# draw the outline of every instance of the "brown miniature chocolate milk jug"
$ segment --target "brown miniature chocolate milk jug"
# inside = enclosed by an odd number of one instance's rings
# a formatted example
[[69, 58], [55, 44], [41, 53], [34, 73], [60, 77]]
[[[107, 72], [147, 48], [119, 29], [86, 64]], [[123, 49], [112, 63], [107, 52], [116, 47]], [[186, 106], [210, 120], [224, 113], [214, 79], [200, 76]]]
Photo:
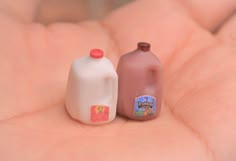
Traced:
[[149, 120], [157, 117], [159, 113], [161, 108], [162, 86], [162, 68], [161, 64], [159, 60], [150, 50], [150, 44], [145, 42], [139, 42], [137, 45], [137, 49], [129, 53], [122, 56], [119, 61], [117, 70], [118, 76], [118, 106], [117, 110], [120, 115], [127, 117], [131, 119], [140, 120]]

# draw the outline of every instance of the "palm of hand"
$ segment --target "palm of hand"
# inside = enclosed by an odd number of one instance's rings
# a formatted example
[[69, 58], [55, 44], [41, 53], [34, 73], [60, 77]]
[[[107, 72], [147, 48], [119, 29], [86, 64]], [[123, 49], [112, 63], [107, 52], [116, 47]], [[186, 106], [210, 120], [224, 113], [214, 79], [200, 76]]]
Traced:
[[[3, 24], [1, 31], [2, 56], [1, 61], [3, 65], [2, 72], [4, 77], [1, 81], [3, 99], [1, 101], [2, 106], [0, 110], [0, 130], [1, 136], [0, 155], [3, 160], [94, 160], [175, 160], [190, 161], [234, 160], [236, 156], [233, 151], [236, 145], [234, 137], [236, 133], [234, 126], [236, 110], [233, 108], [236, 104], [234, 98], [236, 94], [235, 77], [235, 48], [227, 35], [230, 31], [233, 34], [232, 22], [225, 26], [219, 34], [213, 35], [202, 28], [187, 15], [179, 5], [168, 2], [157, 4], [141, 4], [145, 2], [137, 2], [112, 14], [102, 22], [86, 22], [79, 24], [58, 23], [45, 27], [39, 24], [31, 24], [23, 25], [2, 15]], [[70, 63], [76, 58], [87, 53], [91, 48], [98, 47], [103, 49], [116, 66], [120, 54], [132, 50], [139, 40], [152, 42], [152, 49], [164, 63], [164, 95], [161, 116], [157, 119], [146, 122], [137, 122], [118, 117], [110, 124], [95, 127], [84, 125], [70, 119], [64, 108], [63, 100]], [[4, 33], [10, 29], [11, 33]]]

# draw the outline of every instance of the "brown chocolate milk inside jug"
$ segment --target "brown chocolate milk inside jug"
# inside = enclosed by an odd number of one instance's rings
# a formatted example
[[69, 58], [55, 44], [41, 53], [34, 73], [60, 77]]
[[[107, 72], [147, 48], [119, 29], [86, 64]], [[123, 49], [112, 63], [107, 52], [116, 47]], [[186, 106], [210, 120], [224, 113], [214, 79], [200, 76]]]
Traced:
[[160, 112], [161, 107], [162, 85], [162, 69], [161, 64], [159, 60], [150, 50], [150, 43], [140, 42], [139, 41], [137, 49], [129, 53], [122, 56], [119, 61], [117, 70], [118, 76], [118, 104], [117, 110], [120, 115], [136, 120], [149, 120], [157, 117]]

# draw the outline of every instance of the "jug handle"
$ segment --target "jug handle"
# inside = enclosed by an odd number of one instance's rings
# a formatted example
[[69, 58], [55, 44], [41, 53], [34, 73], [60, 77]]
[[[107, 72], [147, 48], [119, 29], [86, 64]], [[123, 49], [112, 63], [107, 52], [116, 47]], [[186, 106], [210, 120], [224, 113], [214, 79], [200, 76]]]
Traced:
[[148, 80], [150, 80], [149, 85], [151, 86], [155, 86], [157, 82], [156, 83], [157, 79], [158, 78], [156, 78], [158, 73], [157, 69], [154, 67], [150, 67], [152, 68], [149, 68], [148, 76]]
[[[151, 87], [154, 88], [158, 88], [158, 90], [162, 90], [162, 80], [163, 82], [162, 78], [162, 74], [163, 74], [161, 69], [157, 69], [156, 67], [150, 67], [149, 70], [150, 74], [148, 76], [150, 79], [151, 81], [147, 84]], [[159, 75], [159, 78], [157, 78], [157, 75]], [[160, 84], [157, 86], [155, 85]]]
[[114, 99], [118, 97], [117, 89], [118, 90], [117, 88], [119, 87], [117, 87], [118, 81], [115, 77], [109, 76], [104, 79], [106, 79], [106, 83], [109, 85], [106, 85], [108, 89], [109, 90], [107, 91], [112, 93], [111, 97], [109, 97], [109, 102], [111, 102], [112, 103]]

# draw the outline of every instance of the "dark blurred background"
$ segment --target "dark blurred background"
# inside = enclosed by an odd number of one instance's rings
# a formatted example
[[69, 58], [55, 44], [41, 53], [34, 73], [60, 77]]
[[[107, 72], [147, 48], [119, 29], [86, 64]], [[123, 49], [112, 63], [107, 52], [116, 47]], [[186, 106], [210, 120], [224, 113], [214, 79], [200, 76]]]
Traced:
[[135, 0], [43, 0], [38, 7], [36, 21], [41, 22], [45, 24], [48, 24], [57, 21], [75, 22], [84, 20], [89, 19], [100, 19], [113, 10], [121, 6]]

